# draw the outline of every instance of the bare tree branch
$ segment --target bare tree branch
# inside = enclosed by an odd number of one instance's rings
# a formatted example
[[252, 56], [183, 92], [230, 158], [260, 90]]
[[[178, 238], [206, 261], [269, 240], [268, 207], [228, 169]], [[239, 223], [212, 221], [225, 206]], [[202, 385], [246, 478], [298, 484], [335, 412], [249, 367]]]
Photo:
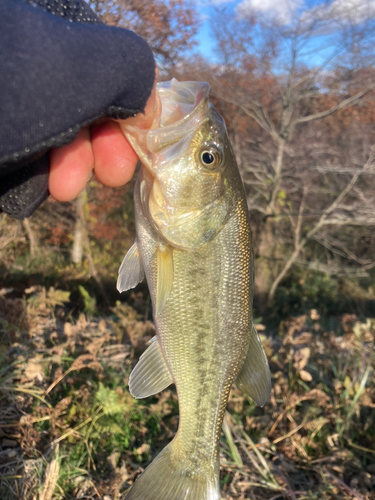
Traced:
[[342, 101], [336, 105], [329, 109], [315, 114], [302, 117], [299, 118], [294, 121], [294, 124], [304, 123], [324, 118], [334, 113], [339, 110], [359, 103], [362, 97], [363, 97], [375, 88], [375, 85], [372, 85], [350, 97]]

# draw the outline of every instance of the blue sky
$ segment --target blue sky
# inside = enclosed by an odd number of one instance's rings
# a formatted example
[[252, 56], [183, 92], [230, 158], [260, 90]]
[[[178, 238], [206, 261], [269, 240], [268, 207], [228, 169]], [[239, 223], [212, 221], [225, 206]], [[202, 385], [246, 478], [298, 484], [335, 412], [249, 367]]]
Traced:
[[224, 8], [235, 16], [239, 15], [243, 12], [247, 12], [249, 9], [259, 13], [265, 18], [275, 18], [283, 24], [288, 24], [293, 14], [302, 15], [308, 11], [326, 3], [328, 11], [342, 18], [342, 19], [350, 15], [351, 21], [358, 19], [358, 23], [368, 14], [375, 15], [375, 0], [331, 0], [327, 2], [324, 0], [218, 0], [196, 0], [195, 5], [202, 21], [202, 25], [198, 36], [199, 46], [199, 51], [209, 59], [214, 60], [215, 56], [214, 50], [215, 44], [211, 34], [211, 17], [215, 7]]
[[236, 14], [236, 8], [240, 1], [240, 0], [226, 2], [214, 1], [200, 2], [198, 0], [196, 8], [200, 15], [202, 22], [198, 37], [199, 45], [199, 50], [206, 58], [214, 58], [214, 46], [215, 44], [211, 34], [211, 20], [215, 7], [224, 8], [235, 16]]

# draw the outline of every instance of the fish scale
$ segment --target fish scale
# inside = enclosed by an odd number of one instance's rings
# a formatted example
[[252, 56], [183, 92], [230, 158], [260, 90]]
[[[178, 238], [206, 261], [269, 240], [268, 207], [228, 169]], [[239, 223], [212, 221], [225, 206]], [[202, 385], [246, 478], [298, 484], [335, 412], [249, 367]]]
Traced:
[[[267, 360], [253, 324], [252, 304], [253, 294], [253, 267], [248, 212], [242, 183], [223, 121], [208, 101], [208, 85], [200, 82], [180, 83], [175, 80], [158, 86], [161, 104], [165, 104], [160, 121], [147, 133], [129, 128], [123, 129], [144, 163], [135, 187], [136, 241], [124, 260], [119, 272], [118, 289], [122, 291], [136, 285], [145, 273], [152, 299], [156, 338], [142, 356], [131, 374], [129, 385], [132, 394], [139, 399], [156, 393], [174, 383], [178, 394], [180, 414], [178, 431], [174, 439], [156, 458], [131, 488], [125, 500], [219, 500], [219, 441], [224, 414], [233, 381], [259, 404], [263, 405], [270, 395], [270, 376]], [[177, 107], [181, 105], [187, 114], [181, 119], [181, 113], [174, 113], [174, 103]], [[214, 168], [204, 163], [204, 158], [215, 159]], [[171, 119], [175, 116], [180, 118], [175, 122]]]

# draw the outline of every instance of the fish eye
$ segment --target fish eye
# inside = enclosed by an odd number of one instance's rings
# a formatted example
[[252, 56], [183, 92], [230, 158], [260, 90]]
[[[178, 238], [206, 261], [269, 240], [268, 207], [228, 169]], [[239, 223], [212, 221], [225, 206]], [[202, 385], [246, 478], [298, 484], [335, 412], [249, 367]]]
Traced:
[[213, 155], [209, 152], [207, 151], [202, 154], [202, 160], [206, 165], [210, 165], [210, 164], [214, 163], [215, 159]]
[[200, 160], [203, 166], [211, 170], [217, 168], [221, 163], [222, 157], [220, 153], [220, 152], [215, 149], [205, 149], [200, 152]]

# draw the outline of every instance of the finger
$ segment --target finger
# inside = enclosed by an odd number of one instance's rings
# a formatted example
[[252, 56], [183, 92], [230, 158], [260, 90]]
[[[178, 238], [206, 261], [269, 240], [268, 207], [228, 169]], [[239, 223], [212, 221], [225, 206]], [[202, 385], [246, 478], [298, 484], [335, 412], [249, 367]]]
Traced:
[[130, 125], [144, 129], [147, 129], [151, 127], [153, 123], [155, 118], [160, 114], [160, 110], [161, 106], [159, 97], [156, 90], [157, 81], [159, 72], [157, 67], [156, 69], [156, 77], [151, 94], [146, 104], [145, 108], [144, 113], [138, 113], [135, 117], [131, 117], [127, 119], [123, 122], [126, 126]]
[[94, 158], [90, 138], [90, 133], [88, 129], [81, 129], [76, 139], [71, 143], [65, 146], [51, 150], [50, 157], [49, 191], [52, 196], [59, 201], [69, 201], [75, 199], [84, 188], [91, 175], [94, 163]]
[[94, 167], [95, 173], [100, 182], [111, 187], [121, 186], [130, 180], [134, 172], [138, 159], [136, 154], [125, 137], [118, 124], [113, 121], [109, 121], [99, 124], [93, 125], [91, 130], [92, 148], [94, 155]]

